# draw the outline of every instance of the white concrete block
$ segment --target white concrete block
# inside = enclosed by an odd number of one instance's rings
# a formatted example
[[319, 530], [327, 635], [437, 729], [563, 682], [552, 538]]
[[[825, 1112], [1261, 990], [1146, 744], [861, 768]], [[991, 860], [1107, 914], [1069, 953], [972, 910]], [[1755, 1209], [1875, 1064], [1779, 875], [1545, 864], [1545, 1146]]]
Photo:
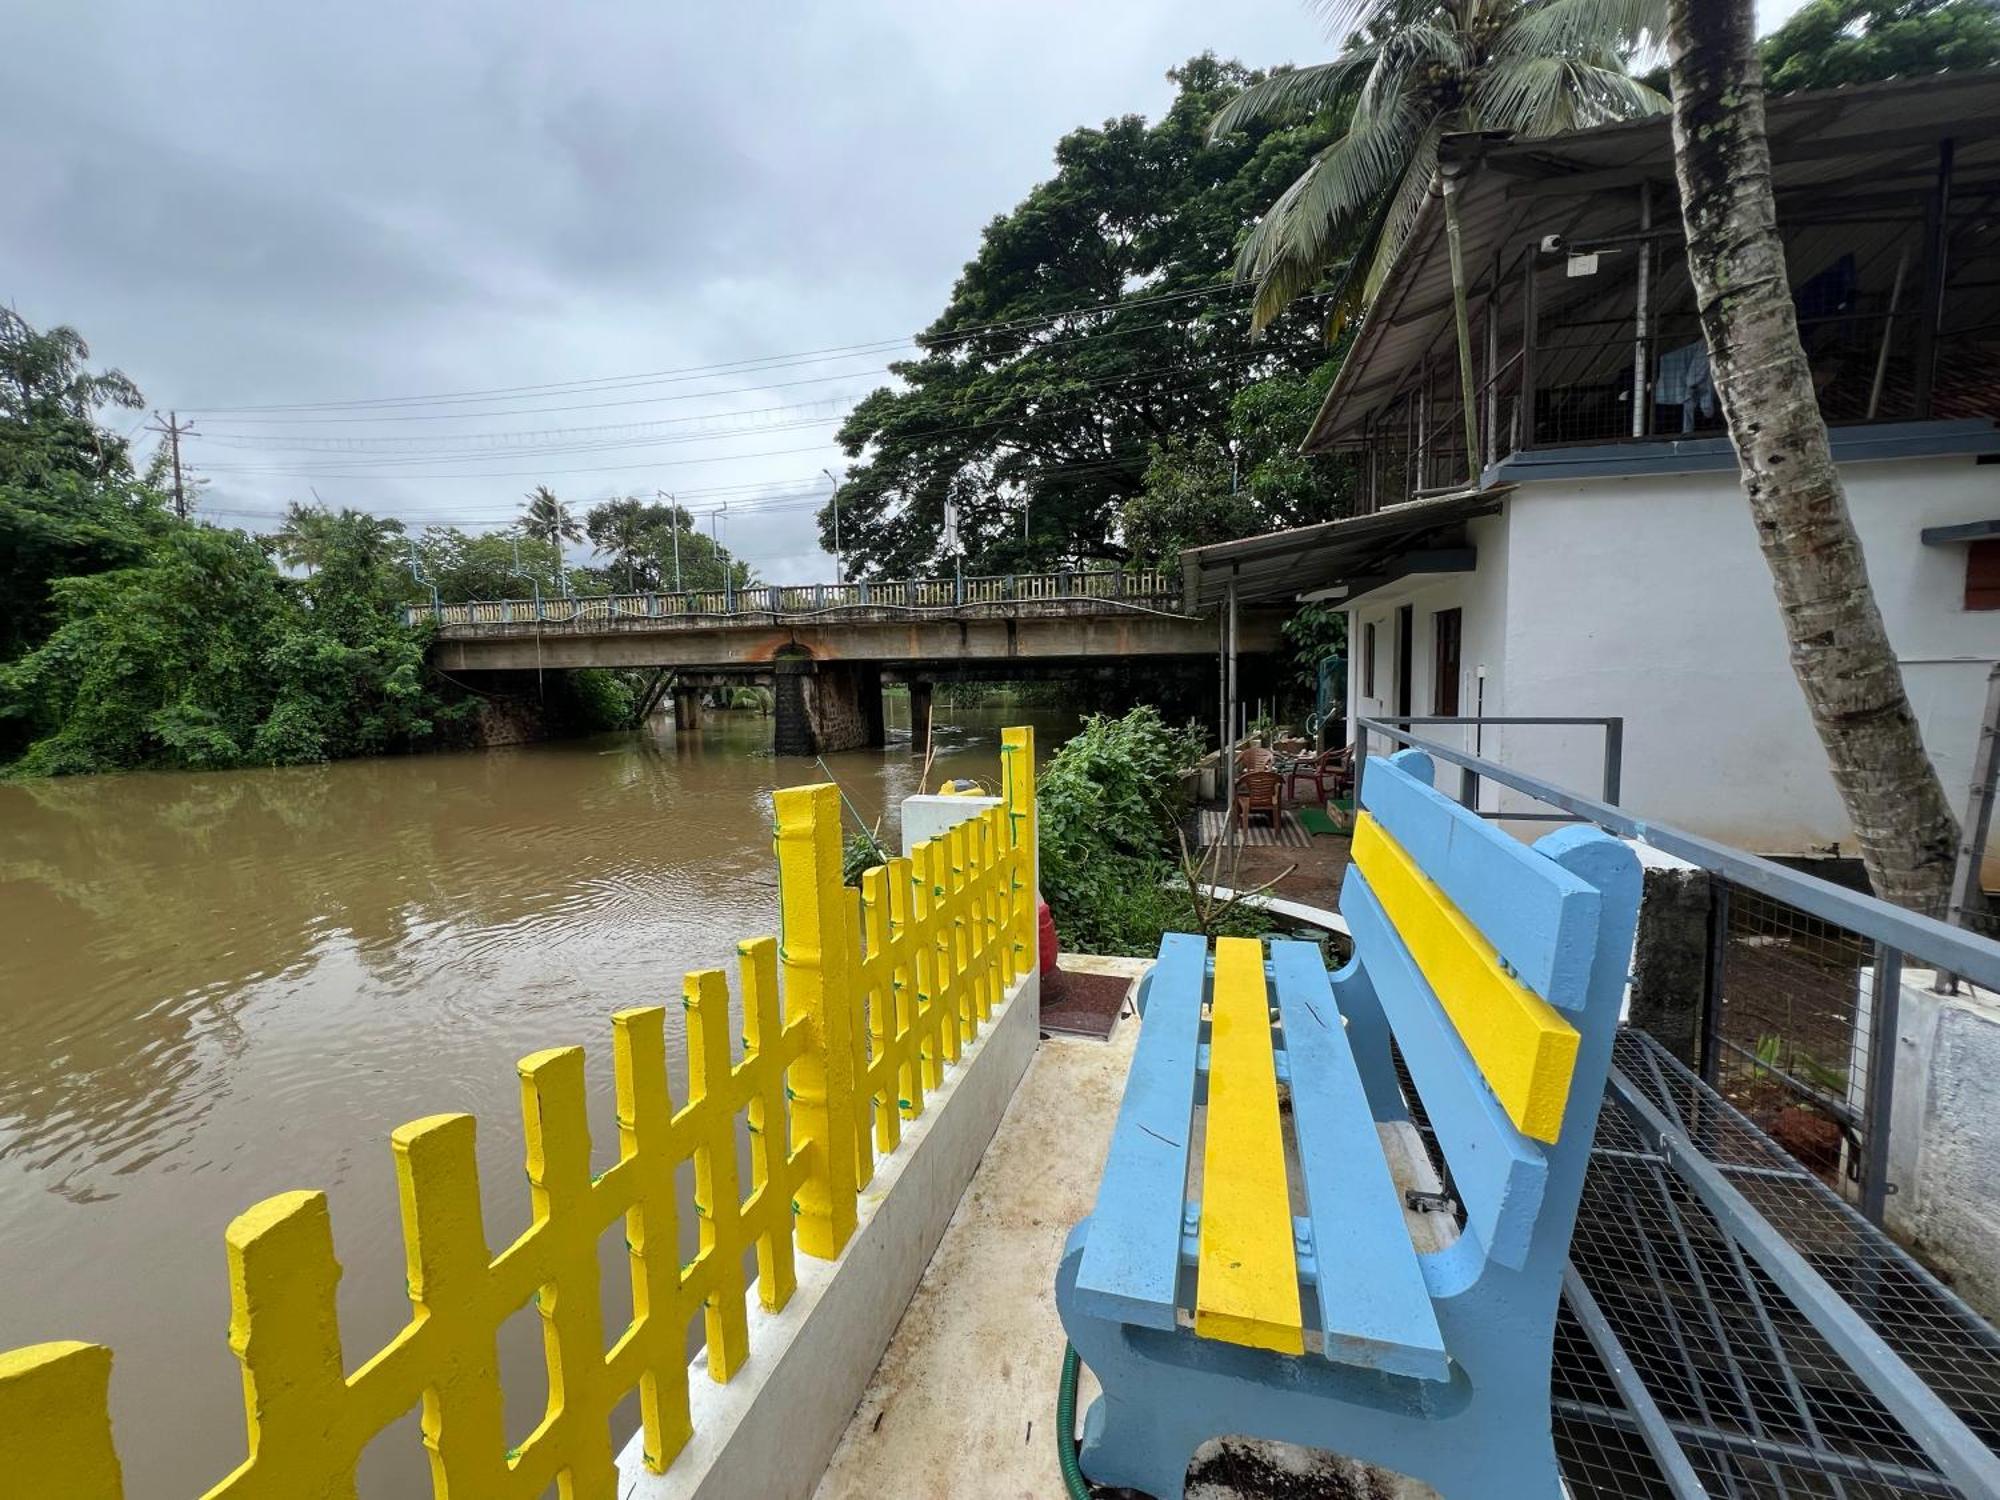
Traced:
[[995, 797], [920, 795], [904, 799], [901, 805], [901, 853], [907, 857], [919, 843], [935, 838], [988, 809], [1002, 805], [1002, 799]]

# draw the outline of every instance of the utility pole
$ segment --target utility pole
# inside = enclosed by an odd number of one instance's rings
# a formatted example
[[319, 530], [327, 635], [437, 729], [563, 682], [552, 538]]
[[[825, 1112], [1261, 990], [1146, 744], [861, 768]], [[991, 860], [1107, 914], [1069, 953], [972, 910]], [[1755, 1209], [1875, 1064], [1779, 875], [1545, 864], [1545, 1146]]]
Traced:
[[675, 590], [677, 594], [684, 592], [682, 580], [679, 539], [681, 528], [679, 522], [681, 512], [673, 495], [663, 490], [656, 489], [656, 494], [666, 500], [670, 508], [673, 538]]
[[836, 585], [844, 582], [842, 563], [838, 495], [841, 481], [828, 469], [823, 467], [821, 472], [828, 477], [833, 487], [831, 499], [834, 525], [834, 559], [836, 566]]
[[188, 518], [188, 508], [185, 478], [180, 447], [180, 437], [196, 435], [191, 424], [180, 424], [176, 412], [170, 411], [168, 418], [163, 423], [155, 411], [153, 423], [147, 429], [160, 433], [168, 441], [173, 473], [173, 491], [175, 511], [178, 518], [184, 521]]

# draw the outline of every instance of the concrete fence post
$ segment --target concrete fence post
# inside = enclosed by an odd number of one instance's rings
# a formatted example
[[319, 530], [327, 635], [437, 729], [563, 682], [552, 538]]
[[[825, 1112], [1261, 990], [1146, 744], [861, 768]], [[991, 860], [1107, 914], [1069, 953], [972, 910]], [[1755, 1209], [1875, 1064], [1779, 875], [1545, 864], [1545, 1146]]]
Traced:
[[822, 1260], [836, 1258], [853, 1233], [857, 1222], [858, 1152], [871, 1149], [859, 1125], [854, 969], [856, 934], [849, 929], [842, 873], [839, 790], [832, 783], [778, 791], [775, 796], [782, 928], [780, 950], [787, 1013], [808, 1025], [806, 1046], [791, 1070], [792, 1128], [808, 1149], [807, 1172], [797, 1191], [799, 1249]]

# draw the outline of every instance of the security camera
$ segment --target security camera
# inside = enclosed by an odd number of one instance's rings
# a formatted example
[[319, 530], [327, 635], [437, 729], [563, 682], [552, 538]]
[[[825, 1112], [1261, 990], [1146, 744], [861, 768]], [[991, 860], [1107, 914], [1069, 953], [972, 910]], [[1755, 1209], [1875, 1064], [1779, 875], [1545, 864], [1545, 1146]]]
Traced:
[[1540, 246], [1542, 252], [1546, 254], [1560, 253], [1564, 248], [1564, 240], [1561, 234], [1551, 234], [1543, 237]]

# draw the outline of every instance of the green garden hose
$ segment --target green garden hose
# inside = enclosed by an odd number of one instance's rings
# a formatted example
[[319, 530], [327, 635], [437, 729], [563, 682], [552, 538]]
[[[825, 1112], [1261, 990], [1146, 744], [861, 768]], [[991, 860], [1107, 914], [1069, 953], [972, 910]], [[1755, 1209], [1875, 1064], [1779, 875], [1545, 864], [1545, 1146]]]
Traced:
[[1056, 1415], [1056, 1436], [1061, 1472], [1068, 1500], [1091, 1500], [1092, 1492], [1080, 1469], [1075, 1428], [1076, 1403], [1080, 1358], [1073, 1346], [1066, 1343], [1059, 1384]]

